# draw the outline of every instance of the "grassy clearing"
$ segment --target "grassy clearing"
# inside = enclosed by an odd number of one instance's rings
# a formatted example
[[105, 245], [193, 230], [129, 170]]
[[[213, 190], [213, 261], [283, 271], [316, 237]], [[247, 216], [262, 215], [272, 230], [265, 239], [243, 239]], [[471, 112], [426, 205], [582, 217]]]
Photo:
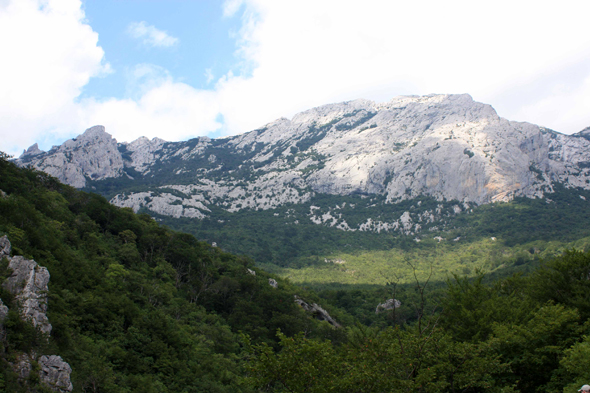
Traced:
[[507, 275], [517, 271], [528, 271], [545, 259], [561, 254], [564, 249], [588, 250], [590, 246], [590, 236], [572, 242], [546, 241], [529, 242], [515, 247], [506, 247], [504, 239], [485, 238], [470, 242], [428, 239], [417, 244], [416, 248], [405, 251], [396, 248], [388, 250], [366, 251], [347, 253], [335, 253], [321, 257], [325, 262], [319, 265], [303, 267], [299, 269], [280, 267], [270, 264], [259, 264], [266, 270], [289, 279], [292, 283], [305, 284], [314, 287], [335, 284], [358, 285], [382, 285], [392, 281], [402, 284], [415, 282], [414, 273], [419, 281], [427, 280], [432, 268], [432, 280], [443, 281], [455, 274], [462, 276], [475, 276], [478, 271], [483, 271], [494, 277]]

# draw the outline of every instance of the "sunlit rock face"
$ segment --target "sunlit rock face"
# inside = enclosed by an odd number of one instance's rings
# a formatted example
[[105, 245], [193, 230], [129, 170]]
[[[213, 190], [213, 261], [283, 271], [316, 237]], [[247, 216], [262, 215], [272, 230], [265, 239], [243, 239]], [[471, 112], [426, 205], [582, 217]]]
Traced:
[[60, 146], [55, 146], [46, 153], [41, 151], [33, 145], [16, 162], [22, 165], [29, 164], [57, 178], [64, 183], [80, 188], [86, 185], [87, 179], [98, 180], [121, 176], [123, 165], [122, 155], [118, 150], [117, 142], [105, 130], [103, 126], [95, 126], [88, 129], [81, 135], [74, 139], [67, 141]]
[[[166, 142], [160, 139], [141, 138], [130, 143], [119, 144], [98, 125], [77, 138], [42, 154], [32, 145], [17, 162], [22, 165], [31, 164], [76, 187], [100, 185], [101, 181], [112, 178], [125, 179], [127, 190], [111, 196], [114, 204], [174, 217], [202, 218], [208, 216], [213, 205], [233, 213], [243, 209], [265, 210], [291, 203], [307, 203], [317, 194], [348, 195], [382, 195], [389, 204], [426, 194], [438, 200], [456, 200], [463, 203], [478, 204], [509, 200], [516, 196], [539, 197], [552, 192], [552, 183], [558, 182], [567, 186], [590, 188], [590, 129], [574, 135], [565, 135], [528, 123], [513, 122], [499, 117], [491, 106], [476, 102], [468, 95], [399, 96], [386, 103], [358, 100], [322, 106], [297, 114], [291, 119], [279, 119], [261, 128], [241, 135], [213, 140], [203, 137], [183, 142]], [[396, 227], [404, 228], [402, 217]]]

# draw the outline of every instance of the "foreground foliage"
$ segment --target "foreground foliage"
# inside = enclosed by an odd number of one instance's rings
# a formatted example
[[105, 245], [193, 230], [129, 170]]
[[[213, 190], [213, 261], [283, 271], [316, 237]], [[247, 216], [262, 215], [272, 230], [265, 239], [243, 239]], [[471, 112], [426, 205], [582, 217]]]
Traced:
[[[22, 254], [48, 268], [51, 275], [48, 317], [54, 328], [49, 341], [19, 317], [17, 303], [0, 286], [0, 297], [11, 309], [4, 323], [0, 359], [0, 392], [47, 391], [34, 380], [18, 381], [10, 365], [19, 353], [60, 354], [72, 367], [75, 392], [540, 392], [570, 392], [587, 382], [590, 363], [590, 254], [571, 250], [544, 262], [535, 249], [520, 266], [541, 265], [528, 272], [501, 279], [486, 277], [474, 268], [470, 277], [455, 274], [443, 285], [434, 279], [435, 266], [408, 264], [411, 281], [381, 271], [382, 286], [330, 287], [316, 294], [278, 278], [279, 288], [269, 286], [269, 276], [248, 258], [232, 255], [187, 235], [167, 229], [148, 216], [113, 207], [101, 196], [79, 192], [44, 174], [28, 169], [20, 169], [0, 158], [0, 235], [7, 234], [13, 245], [13, 254]], [[309, 317], [292, 301], [295, 293], [311, 302], [319, 302], [345, 327], [338, 329]], [[375, 315], [375, 306], [391, 297], [402, 300], [402, 307]], [[438, 254], [452, 260], [452, 250], [436, 245]], [[6, 260], [0, 262], [0, 280], [10, 274]], [[489, 252], [471, 249], [473, 255]], [[412, 252], [427, 252], [427, 246]]]
[[[15, 392], [26, 388], [17, 382], [7, 362], [13, 361], [18, 353], [35, 351], [39, 353], [60, 354], [73, 368], [72, 380], [77, 392], [227, 392], [250, 391], [242, 383], [241, 341], [238, 332], [248, 333], [255, 342], [274, 345], [277, 328], [291, 335], [304, 330], [317, 337], [333, 337], [332, 329], [306, 315], [292, 300], [295, 293], [305, 298], [308, 294], [279, 279], [279, 288], [270, 287], [268, 274], [254, 267], [251, 260], [226, 253], [220, 249], [196, 240], [193, 236], [168, 230], [146, 215], [136, 215], [129, 209], [120, 209], [111, 205], [101, 196], [80, 192], [40, 172], [18, 168], [2, 158], [0, 162], [0, 235], [6, 234], [12, 243], [14, 255], [23, 255], [48, 268], [50, 274], [48, 316], [53, 328], [50, 342], [35, 338], [35, 330], [18, 318], [18, 306], [7, 292], [0, 289], [0, 297], [12, 310], [5, 324], [6, 335], [1, 356], [6, 390]], [[5, 260], [1, 274], [5, 277], [10, 274]], [[247, 269], [256, 270], [255, 276]]]
[[415, 318], [408, 318], [395, 309], [390, 315], [393, 325], [385, 328], [359, 326], [349, 329], [347, 342], [340, 344], [307, 338], [302, 335], [292, 337], [279, 333], [281, 351], [276, 352], [264, 344], [248, 346], [252, 365], [249, 371], [249, 384], [262, 391], [282, 392], [572, 392], [588, 381], [590, 316], [590, 255], [577, 251], [567, 251], [561, 257], [551, 260], [528, 276], [518, 275], [486, 285], [483, 274], [472, 280], [456, 276], [449, 283], [437, 305], [428, 312], [426, 303], [435, 301], [441, 290], [429, 293], [419, 281], [415, 284], [422, 301], [416, 303]]

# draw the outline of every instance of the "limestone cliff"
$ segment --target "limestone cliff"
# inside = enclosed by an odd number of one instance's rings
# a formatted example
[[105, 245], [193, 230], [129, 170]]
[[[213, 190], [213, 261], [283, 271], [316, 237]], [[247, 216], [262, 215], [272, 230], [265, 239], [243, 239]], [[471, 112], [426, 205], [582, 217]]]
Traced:
[[[297, 114], [291, 119], [279, 119], [261, 128], [241, 135], [213, 140], [203, 137], [184, 142], [166, 142], [160, 139], [141, 138], [131, 143], [118, 144], [99, 126], [93, 127], [79, 137], [43, 154], [33, 145], [17, 162], [22, 165], [31, 164], [76, 187], [100, 187], [102, 180], [119, 177], [123, 189], [109, 196], [115, 205], [130, 207], [136, 211], [143, 208], [160, 215], [201, 219], [208, 216], [214, 206], [230, 212], [246, 209], [265, 210], [291, 203], [308, 203], [318, 194], [345, 195], [380, 195], [390, 204], [424, 195], [440, 200], [458, 200], [465, 207], [522, 196], [531, 198], [547, 196], [556, 182], [569, 187], [590, 188], [590, 139], [586, 130], [574, 135], [566, 135], [528, 123], [513, 122], [499, 117], [491, 106], [476, 102], [468, 95], [398, 96], [385, 104], [359, 100], [322, 106]], [[394, 222], [379, 223], [376, 217], [367, 217], [367, 222], [354, 228], [342, 221], [333, 224], [343, 230], [395, 230], [411, 232], [408, 222], [422, 219], [403, 215]], [[310, 221], [325, 224], [333, 219], [310, 214]], [[436, 220], [436, 211], [429, 211], [427, 220]]]

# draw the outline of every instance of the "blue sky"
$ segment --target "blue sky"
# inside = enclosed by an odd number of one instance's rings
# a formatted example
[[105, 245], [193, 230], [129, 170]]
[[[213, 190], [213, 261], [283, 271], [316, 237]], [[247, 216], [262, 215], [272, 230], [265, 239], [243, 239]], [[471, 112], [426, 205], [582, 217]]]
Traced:
[[[95, 97], [104, 98], [114, 97], [119, 98], [132, 97], [136, 94], [137, 82], [132, 75], [138, 64], [150, 64], [159, 68], [153, 72], [168, 73], [178, 80], [200, 89], [210, 88], [215, 77], [223, 75], [231, 70], [235, 74], [242, 74], [244, 70], [235, 54], [237, 49], [236, 40], [241, 24], [240, 16], [224, 17], [220, 1], [203, 0], [197, 1], [170, 0], [166, 1], [116, 0], [85, 0], [82, 5], [89, 25], [98, 33], [98, 43], [105, 51], [105, 57], [114, 69], [118, 70], [107, 77], [91, 79], [82, 92], [81, 98]], [[144, 37], [139, 38], [130, 34], [130, 28], [141, 22], [163, 32], [172, 39], [158, 47]]]
[[44, 151], [82, 133], [86, 128], [100, 124], [121, 143], [143, 136], [174, 141], [205, 135], [213, 137], [242, 133], [315, 106], [360, 98], [383, 102], [401, 94], [468, 93], [477, 101], [491, 104], [503, 118], [539, 124], [569, 134], [590, 126], [590, 35], [587, 30], [588, 1], [584, 0], [543, 1], [539, 0], [476, 2], [469, 0], [426, 0], [413, 2], [397, 0], [308, 0], [288, 1], [266, 0], [0, 0], [0, 150], [16, 155], [37, 141]]

